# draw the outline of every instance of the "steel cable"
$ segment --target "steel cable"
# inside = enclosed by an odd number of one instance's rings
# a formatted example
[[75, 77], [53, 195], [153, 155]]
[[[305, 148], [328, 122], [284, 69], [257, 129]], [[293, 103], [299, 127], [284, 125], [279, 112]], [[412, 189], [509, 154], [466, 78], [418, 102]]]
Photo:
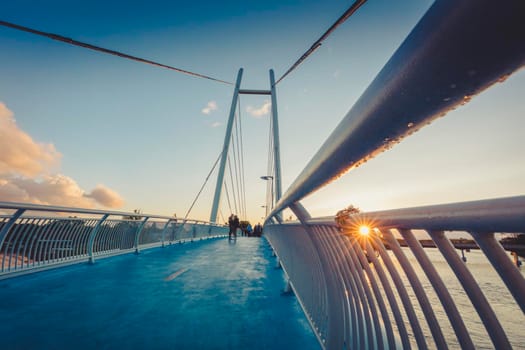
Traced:
[[186, 214], [184, 217], [184, 221], [186, 221], [187, 218], [191, 211], [193, 207], [203, 190], [213, 171], [217, 165], [220, 158], [222, 154], [222, 150], [219, 155], [212, 168], [205, 179], [205, 180], [199, 191], [196, 196]]
[[175, 71], [192, 76], [206, 79], [230, 85], [234, 83], [229, 82], [202, 74], [189, 71], [142, 58], [117, 51], [104, 48], [90, 44], [82, 42], [60, 35], [41, 31], [23, 26], [0, 20], [0, 25], [33, 34], [45, 37], [72, 45], [108, 54], [140, 62]]
[[340, 25], [347, 20], [350, 16], [356, 12], [358, 8], [362, 6], [367, 0], [357, 0], [347, 9], [329, 29], [316, 41], [312, 45], [283, 75], [276, 81], [275, 85], [276, 85], [294, 70], [316, 50], [321, 46], [323, 41]]

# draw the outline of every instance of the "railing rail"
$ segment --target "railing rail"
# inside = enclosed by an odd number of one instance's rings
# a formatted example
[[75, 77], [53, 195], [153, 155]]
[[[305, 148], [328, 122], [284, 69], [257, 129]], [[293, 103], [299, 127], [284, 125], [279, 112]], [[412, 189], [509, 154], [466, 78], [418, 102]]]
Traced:
[[[472, 237], [479, 246], [493, 272], [498, 274], [502, 282], [497, 296], [514, 299], [516, 307], [516, 322], [525, 321], [525, 278], [496, 239], [494, 233], [512, 233], [519, 236], [525, 234], [525, 196], [393, 210], [305, 220], [301, 223], [269, 224], [265, 225], [265, 235], [275, 250], [305, 311], [325, 348], [380, 348], [384, 346], [406, 348], [415, 347], [421, 349], [432, 347], [441, 349], [449, 347], [475, 348], [481, 346], [493, 346], [499, 349], [523, 346], [521, 333], [508, 333], [494, 309], [494, 304], [500, 301], [493, 295], [489, 298], [469, 268], [456, 251], [445, 231], [461, 232]], [[440, 259], [449, 266], [452, 272], [445, 276], [442, 267], [438, 269], [418, 240], [414, 231], [423, 231], [428, 234], [441, 254]], [[459, 283], [456, 288], [464, 292], [477, 316], [460, 311], [466, 309], [463, 293], [449, 291], [452, 274]], [[489, 335], [492, 344], [479, 343], [479, 332]], [[359, 228], [365, 225], [371, 229], [369, 235], [360, 235]], [[401, 248], [396, 237], [404, 239], [409, 248]], [[428, 296], [434, 293], [437, 297], [432, 302]], [[445, 311], [438, 318], [436, 309]]]
[[120, 254], [134, 252], [138, 253], [140, 249], [150, 248], [178, 242], [223, 236], [227, 233], [227, 229], [223, 226], [198, 220], [178, 220], [174, 217], [148, 214], [98, 210], [5, 202], [0, 202], [0, 212], [5, 213], [0, 216], [0, 278], [5, 278], [62, 265], [88, 261], [93, 263], [95, 259]]

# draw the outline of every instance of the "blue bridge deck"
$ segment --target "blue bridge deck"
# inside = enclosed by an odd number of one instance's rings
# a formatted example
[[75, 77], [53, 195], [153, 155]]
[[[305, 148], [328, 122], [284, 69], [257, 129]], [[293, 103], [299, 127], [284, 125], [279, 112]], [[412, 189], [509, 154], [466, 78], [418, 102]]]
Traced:
[[131, 254], [97, 261], [95, 265], [82, 264], [28, 276], [0, 281], [0, 307], [2, 318], [0, 337], [3, 349], [21, 349], [122, 348], [133, 349], [318, 349], [319, 345], [295, 297], [280, 294], [284, 286], [284, 277], [281, 270], [276, 269], [269, 245], [264, 239], [240, 238], [233, 242], [222, 239], [205, 241], [143, 251], [138, 257]]

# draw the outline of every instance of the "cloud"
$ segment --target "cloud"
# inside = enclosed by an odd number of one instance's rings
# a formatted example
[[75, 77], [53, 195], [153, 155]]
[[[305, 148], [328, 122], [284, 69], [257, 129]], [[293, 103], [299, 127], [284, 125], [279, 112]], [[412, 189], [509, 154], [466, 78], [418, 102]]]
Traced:
[[18, 127], [12, 113], [4, 104], [0, 102], [0, 174], [19, 174], [30, 177], [35, 176], [43, 172], [47, 169], [57, 167], [62, 156], [55, 148], [54, 144], [44, 144], [35, 142], [29, 135]]
[[267, 99], [263, 104], [263, 105], [259, 107], [255, 107], [251, 106], [252, 105], [247, 106], [246, 111], [251, 115], [254, 117], [259, 118], [269, 114], [271, 106], [271, 102]]
[[0, 102], [0, 201], [20, 202], [29, 203], [68, 206], [72, 207], [93, 208], [99, 205], [113, 208], [123, 206], [123, 200], [116, 192], [102, 185], [98, 185], [89, 193], [81, 188], [74, 179], [62, 174], [50, 174], [53, 169], [57, 167], [62, 156], [55, 148], [53, 144], [44, 144], [35, 142], [32, 137], [17, 126], [13, 114], [4, 104]]
[[91, 193], [87, 193], [70, 177], [60, 174], [55, 175], [45, 175], [38, 179], [33, 179], [16, 176], [0, 178], [0, 197], [2, 201], [30, 203], [50, 205], [56, 205], [86, 208], [94, 208], [99, 204], [106, 207], [115, 208], [123, 206], [123, 199], [114, 191], [99, 184]]
[[220, 122], [214, 122], [210, 125], [212, 128], [216, 128], [222, 125], [222, 123]]
[[217, 105], [216, 101], [210, 101], [206, 104], [208, 105], [202, 109], [201, 112], [204, 114], [208, 115], [212, 112], [218, 109], [218, 105]]
[[123, 207], [123, 200], [118, 193], [104, 186], [99, 184], [92, 190], [90, 194], [84, 196], [89, 198], [93, 198], [95, 200], [99, 203], [107, 207], [114, 208]]

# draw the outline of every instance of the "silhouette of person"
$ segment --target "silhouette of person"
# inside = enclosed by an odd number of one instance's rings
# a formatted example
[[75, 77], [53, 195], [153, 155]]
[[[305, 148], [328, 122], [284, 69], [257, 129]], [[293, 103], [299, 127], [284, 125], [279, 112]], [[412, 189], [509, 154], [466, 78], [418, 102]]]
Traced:
[[257, 223], [254, 228], [254, 235], [257, 236], [261, 236], [262, 234], [262, 225], [259, 223]]
[[233, 213], [229, 216], [228, 220], [229, 230], [229, 239], [231, 239], [232, 234], [235, 234], [236, 229], [234, 221], [235, 217]]
[[237, 236], [237, 230], [240, 226], [240, 222], [238, 216], [236, 215], [234, 215], [233, 222], [233, 230], [234, 238], [238, 237]]

